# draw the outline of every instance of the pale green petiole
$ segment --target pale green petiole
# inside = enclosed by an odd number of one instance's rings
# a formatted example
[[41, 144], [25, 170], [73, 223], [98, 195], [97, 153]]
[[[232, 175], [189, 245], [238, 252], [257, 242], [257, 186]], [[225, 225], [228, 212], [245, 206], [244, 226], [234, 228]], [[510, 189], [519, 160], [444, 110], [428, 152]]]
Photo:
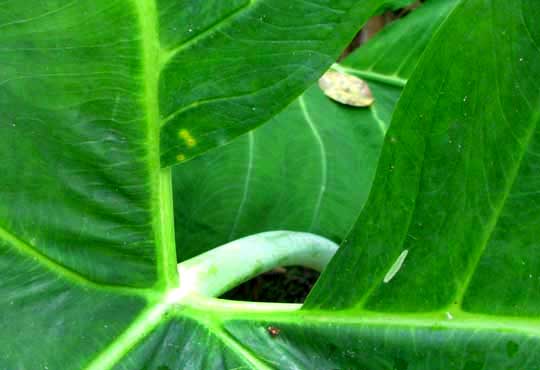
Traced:
[[279, 266], [290, 266], [295, 265], [308, 267], [321, 272], [336, 252], [338, 247], [335, 243], [325, 238], [308, 233], [285, 231], [271, 231], [250, 236], [233, 241], [177, 265], [180, 277], [180, 289], [184, 294], [189, 293], [210, 297], [217, 297], [253, 277]]

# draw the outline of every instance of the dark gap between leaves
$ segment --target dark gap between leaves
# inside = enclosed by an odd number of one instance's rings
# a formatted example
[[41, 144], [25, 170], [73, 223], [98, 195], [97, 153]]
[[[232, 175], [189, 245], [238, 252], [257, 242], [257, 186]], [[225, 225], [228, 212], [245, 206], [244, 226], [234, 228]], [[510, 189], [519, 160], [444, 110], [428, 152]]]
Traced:
[[303, 303], [308, 294], [319, 277], [320, 273], [309, 268], [298, 266], [282, 267], [271, 270], [245, 282], [232, 290], [224, 294], [219, 298], [232, 300], [261, 302], [294, 303]]

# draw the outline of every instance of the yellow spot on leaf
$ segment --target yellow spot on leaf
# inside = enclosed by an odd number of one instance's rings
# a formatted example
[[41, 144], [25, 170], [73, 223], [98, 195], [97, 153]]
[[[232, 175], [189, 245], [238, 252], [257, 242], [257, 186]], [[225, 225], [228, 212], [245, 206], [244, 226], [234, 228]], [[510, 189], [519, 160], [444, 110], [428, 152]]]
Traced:
[[176, 160], [180, 162], [180, 161], [184, 161], [186, 158], [184, 154], [179, 154], [176, 156]]
[[178, 134], [181, 139], [183, 139], [187, 147], [191, 148], [197, 145], [197, 142], [195, 138], [191, 135], [189, 131], [185, 129], [181, 129]]
[[328, 71], [319, 79], [319, 86], [326, 95], [333, 100], [343, 104], [358, 107], [368, 107], [375, 101], [367, 83], [363, 80], [357, 77], [344, 73], [332, 71]]

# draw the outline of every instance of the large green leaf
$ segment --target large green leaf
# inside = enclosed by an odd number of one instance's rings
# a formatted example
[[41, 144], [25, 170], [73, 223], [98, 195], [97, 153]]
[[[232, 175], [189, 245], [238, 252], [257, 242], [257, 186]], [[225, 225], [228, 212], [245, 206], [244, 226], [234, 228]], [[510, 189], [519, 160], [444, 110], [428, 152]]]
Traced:
[[[502, 0], [469, 0], [460, 2], [432, 41], [404, 92], [387, 135], [372, 192], [357, 224], [316, 287], [303, 310], [293, 313], [248, 313], [216, 308], [210, 322], [223, 322], [227, 335], [251, 355], [275, 368], [327, 369], [332, 368], [377, 369], [538, 369], [540, 365], [540, 300], [538, 286], [540, 271], [538, 248], [538, 134], [537, 124], [540, 119], [540, 30], [532, 26], [540, 13], [540, 4], [532, 0], [515, 3]], [[269, 325], [280, 328], [280, 336], [272, 337], [264, 329]], [[155, 339], [149, 338], [145, 344], [146, 350]], [[173, 334], [175, 322], [167, 327]], [[458, 39], [460, 47], [453, 47]]]
[[[382, 0], [358, 1], [171, 1], [133, 0], [23, 1], [3, 0], [0, 12], [0, 175], [0, 295], [0, 367], [4, 369], [77, 369], [90, 365], [101, 370], [114, 363], [168, 314], [171, 292], [178, 284], [174, 243], [170, 170], [160, 168], [172, 162], [168, 156], [180, 140], [194, 147], [182, 154], [187, 158], [224, 141], [268, 119], [309, 85], [330, 63], [364, 20], [386, 2]], [[241, 122], [245, 112], [235, 116], [230, 108], [232, 103], [238, 112], [249, 105], [251, 118], [238, 129], [226, 125]], [[229, 121], [214, 122], [218, 109]], [[300, 20], [296, 13], [304, 14], [310, 21]], [[212, 130], [219, 123], [219, 138]], [[220, 98], [238, 94], [238, 99]]]
[[[357, 226], [311, 296], [305, 311], [290, 306], [235, 303], [197, 297], [176, 284], [168, 169], [160, 171], [156, 81], [147, 47], [152, 35], [133, 27], [152, 14], [147, 6], [154, 2], [117, 2], [80, 1], [63, 4], [50, 0], [33, 4], [6, 2], [0, 12], [3, 61], [0, 101], [4, 124], [0, 128], [2, 167], [0, 214], [0, 264], [3, 274], [0, 284], [1, 367], [8, 369], [159, 369], [266, 368], [471, 369], [536, 369], [540, 363], [537, 277], [540, 273], [535, 223], [538, 219], [536, 125], [539, 119], [540, 29], [532, 27], [540, 15], [540, 4], [534, 0], [463, 0], [435, 36], [405, 90], [384, 146], [373, 189]], [[387, 285], [381, 282], [404, 248], [410, 251], [399, 272]], [[269, 334], [268, 324], [280, 329], [278, 336]], [[328, 4], [297, 1], [307, 6]]]
[[356, 109], [338, 104], [326, 98], [316, 85], [268, 123], [231, 143], [174, 168], [173, 172], [176, 242], [179, 260], [184, 260], [234, 239], [268, 230], [282, 229], [313, 232], [341, 242], [355, 220], [367, 197], [385, 132], [396, 102], [402, 89], [436, 28], [447, 15], [457, 0], [431, 1], [407, 17], [392, 24], [342, 62], [337, 68], [362, 77], [368, 81], [375, 97], [375, 105], [366, 109]]
[[[411, 368], [451, 369], [536, 369], [540, 367], [540, 292], [538, 288], [540, 265], [538, 226], [540, 219], [538, 169], [540, 102], [540, 29], [534, 26], [540, 11], [540, 4], [535, 1], [512, 2], [494, 0], [490, 1], [462, 1], [433, 40], [403, 94], [385, 142], [372, 191], [357, 224], [306, 302], [307, 310], [330, 310], [343, 317], [344, 322], [357, 320], [358, 328], [378, 350], [370, 353], [382, 358], [399, 358]], [[393, 269], [406, 250], [407, 255], [400, 269]], [[392, 270], [397, 274], [388, 282]], [[385, 368], [382, 363], [371, 368]]]

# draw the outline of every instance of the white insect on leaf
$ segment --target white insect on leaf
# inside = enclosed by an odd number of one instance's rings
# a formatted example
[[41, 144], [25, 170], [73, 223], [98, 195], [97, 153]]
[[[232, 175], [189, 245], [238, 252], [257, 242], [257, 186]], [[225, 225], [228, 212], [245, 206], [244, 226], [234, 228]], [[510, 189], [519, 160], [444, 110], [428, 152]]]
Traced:
[[408, 250], [406, 248], [398, 257], [386, 274], [383, 280], [384, 284], [390, 282], [399, 271], [401, 268], [408, 254]]
[[319, 86], [326, 96], [327, 96], [333, 100], [346, 105], [357, 107], [368, 107], [375, 101], [367, 83], [363, 80], [355, 76], [340, 72], [332, 71], [328, 71], [319, 79]]

